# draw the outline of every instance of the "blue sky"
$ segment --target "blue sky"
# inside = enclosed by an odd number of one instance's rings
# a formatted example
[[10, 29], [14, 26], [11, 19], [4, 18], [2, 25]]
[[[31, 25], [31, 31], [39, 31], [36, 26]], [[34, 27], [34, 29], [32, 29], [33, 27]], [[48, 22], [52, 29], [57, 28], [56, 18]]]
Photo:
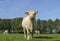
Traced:
[[9, 18], [14, 18], [27, 16], [23, 13], [26, 11], [31, 10], [38, 10], [40, 12], [36, 15], [36, 19], [41, 19], [45, 20], [49, 19], [49, 18], [54, 20], [55, 19], [57, 18], [60, 19], [60, 0], [0, 0], [0, 18], [6, 18], [4, 19]]

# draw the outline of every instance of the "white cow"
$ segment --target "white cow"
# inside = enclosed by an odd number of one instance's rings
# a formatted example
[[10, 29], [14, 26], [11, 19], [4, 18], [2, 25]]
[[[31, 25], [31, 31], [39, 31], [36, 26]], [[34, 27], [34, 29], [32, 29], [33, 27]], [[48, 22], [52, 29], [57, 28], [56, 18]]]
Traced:
[[4, 34], [8, 34], [8, 30], [6, 30], [2, 33]]
[[36, 30], [35, 32], [36, 34], [40, 34], [40, 31]]
[[[31, 10], [24, 13], [28, 15], [24, 18], [23, 17], [22, 25], [24, 33], [24, 37], [27, 38], [28, 41], [30, 39], [30, 35], [32, 32], [32, 36], [33, 38], [33, 34], [32, 30], [33, 32], [33, 27], [35, 23], [34, 20], [35, 22], [35, 15], [39, 12], [35, 10]], [[30, 32], [31, 32], [31, 33], [30, 34]]]

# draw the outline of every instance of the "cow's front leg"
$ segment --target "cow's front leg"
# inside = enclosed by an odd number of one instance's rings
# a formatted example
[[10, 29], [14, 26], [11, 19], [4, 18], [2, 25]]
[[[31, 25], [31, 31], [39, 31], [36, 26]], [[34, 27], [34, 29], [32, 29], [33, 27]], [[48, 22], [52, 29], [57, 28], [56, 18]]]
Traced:
[[30, 38], [30, 32], [31, 31], [27, 30], [27, 40], [31, 39]]

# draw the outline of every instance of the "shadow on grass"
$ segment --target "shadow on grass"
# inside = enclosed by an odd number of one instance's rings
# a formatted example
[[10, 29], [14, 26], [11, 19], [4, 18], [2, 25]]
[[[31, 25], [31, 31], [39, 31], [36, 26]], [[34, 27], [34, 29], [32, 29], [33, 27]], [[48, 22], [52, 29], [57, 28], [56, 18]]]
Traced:
[[34, 38], [45, 39], [53, 39], [53, 37], [45, 36], [36, 36], [32, 38]]

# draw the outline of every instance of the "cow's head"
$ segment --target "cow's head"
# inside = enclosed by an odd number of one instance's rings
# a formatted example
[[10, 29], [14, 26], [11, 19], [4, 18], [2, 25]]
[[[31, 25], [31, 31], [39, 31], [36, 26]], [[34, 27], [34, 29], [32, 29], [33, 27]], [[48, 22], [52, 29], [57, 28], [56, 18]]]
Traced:
[[25, 14], [30, 15], [35, 15], [39, 12], [35, 10], [31, 10], [26, 12], [25, 13]]

